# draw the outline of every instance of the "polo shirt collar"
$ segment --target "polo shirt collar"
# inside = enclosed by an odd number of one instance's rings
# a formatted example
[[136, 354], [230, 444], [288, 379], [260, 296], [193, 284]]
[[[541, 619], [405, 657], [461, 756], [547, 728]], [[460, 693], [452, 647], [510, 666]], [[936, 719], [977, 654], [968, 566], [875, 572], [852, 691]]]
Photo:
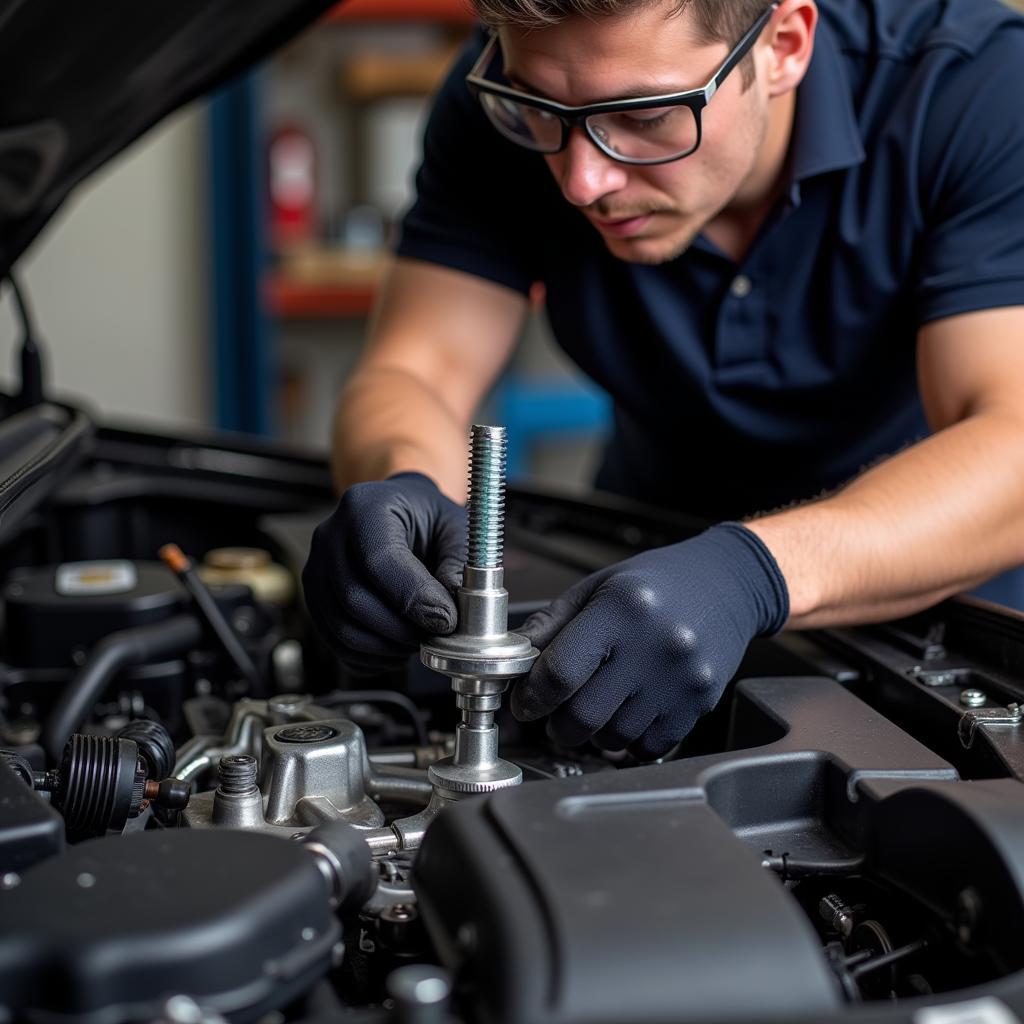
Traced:
[[865, 160], [865, 153], [857, 122], [849, 83], [835, 38], [823, 20], [818, 21], [812, 58], [804, 78], [798, 89], [792, 147], [791, 186], [799, 196], [799, 183], [815, 176], [851, 167]]

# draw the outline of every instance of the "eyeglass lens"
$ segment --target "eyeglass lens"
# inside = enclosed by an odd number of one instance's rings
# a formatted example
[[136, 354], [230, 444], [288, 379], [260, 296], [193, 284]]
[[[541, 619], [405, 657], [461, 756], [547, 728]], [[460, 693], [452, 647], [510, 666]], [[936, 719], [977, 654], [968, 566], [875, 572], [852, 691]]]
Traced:
[[[681, 156], [692, 152], [698, 144], [698, 126], [696, 114], [689, 106], [675, 106], [642, 108], [618, 112], [592, 115], [585, 121], [591, 135], [609, 154], [630, 160], [647, 161]], [[495, 127], [512, 141], [536, 151], [551, 153], [561, 149], [564, 125], [556, 115], [505, 97], [483, 94], [481, 98], [485, 109]]]

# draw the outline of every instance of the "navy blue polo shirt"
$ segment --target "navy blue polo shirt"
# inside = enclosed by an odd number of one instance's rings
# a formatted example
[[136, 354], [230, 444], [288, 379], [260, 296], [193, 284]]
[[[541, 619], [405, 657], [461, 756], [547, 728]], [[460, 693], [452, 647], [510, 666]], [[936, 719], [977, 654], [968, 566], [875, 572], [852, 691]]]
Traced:
[[655, 266], [626, 263], [609, 254], [595, 228], [565, 201], [541, 156], [514, 146], [494, 130], [462, 81], [484, 43], [482, 32], [472, 40], [437, 97], [427, 129], [415, 203], [403, 222], [398, 254], [459, 269], [527, 294], [534, 281], [545, 284], [549, 320], [558, 344], [615, 399], [615, 429], [597, 480], [598, 486], [647, 501], [714, 518], [740, 517], [820, 494], [928, 433], [915, 374], [916, 337], [920, 326], [951, 315], [1024, 302], [1024, 20], [998, 0], [817, 0], [821, 14], [812, 61], [798, 91], [786, 189], [740, 265], [702, 235], [677, 259]]

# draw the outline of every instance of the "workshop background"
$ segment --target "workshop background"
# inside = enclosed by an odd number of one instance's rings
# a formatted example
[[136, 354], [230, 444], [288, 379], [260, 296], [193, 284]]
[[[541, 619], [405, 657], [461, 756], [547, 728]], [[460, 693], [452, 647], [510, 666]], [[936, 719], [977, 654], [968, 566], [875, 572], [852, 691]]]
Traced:
[[[464, 0], [349, 0], [256, 71], [209, 100], [194, 104], [145, 137], [77, 191], [29, 252], [20, 269], [44, 339], [50, 377], [57, 392], [91, 405], [108, 419], [163, 430], [223, 428], [278, 438], [305, 450], [326, 451], [334, 400], [360, 349], [389, 234], [409, 200], [428, 98], [473, 24]], [[608, 426], [611, 404], [554, 347], [539, 313], [533, 314], [516, 356], [480, 416], [510, 427], [510, 475], [572, 490], [588, 486]], [[13, 377], [19, 335], [9, 295], [0, 300], [0, 386]]]
[[[206, 102], [194, 104], [142, 139], [77, 192], [31, 250], [20, 269], [46, 345], [51, 380], [59, 392], [87, 402], [106, 416], [165, 430], [217, 427], [278, 438], [304, 449], [326, 451], [335, 396], [358, 355], [388, 239], [409, 200], [429, 98], [473, 24], [464, 0], [350, 0], [253, 73]], [[510, 474], [583, 489], [591, 478], [611, 409], [606, 396], [583, 379], [552, 344], [541, 316], [534, 314], [516, 357], [480, 415], [510, 426]], [[8, 297], [0, 305], [0, 383], [11, 379], [19, 334]]]

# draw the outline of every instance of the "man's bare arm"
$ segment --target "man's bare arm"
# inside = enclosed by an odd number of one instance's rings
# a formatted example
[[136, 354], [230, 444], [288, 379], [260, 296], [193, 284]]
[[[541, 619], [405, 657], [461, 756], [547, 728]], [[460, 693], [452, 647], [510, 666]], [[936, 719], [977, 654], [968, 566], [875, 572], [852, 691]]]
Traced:
[[400, 471], [415, 470], [430, 476], [449, 497], [461, 502], [465, 497], [466, 440], [471, 417], [513, 351], [527, 306], [525, 298], [512, 290], [454, 270], [412, 260], [398, 259], [385, 280], [376, 308], [367, 344], [355, 371], [342, 392], [334, 422], [332, 473], [339, 491], [358, 481], [381, 478]]
[[830, 498], [755, 520], [747, 525], [763, 539], [777, 560], [790, 590], [790, 628], [809, 628], [881, 620], [913, 613], [1024, 561], [1024, 344], [1024, 306], [955, 316], [926, 326], [917, 339], [920, 393], [935, 434], [868, 471]]

